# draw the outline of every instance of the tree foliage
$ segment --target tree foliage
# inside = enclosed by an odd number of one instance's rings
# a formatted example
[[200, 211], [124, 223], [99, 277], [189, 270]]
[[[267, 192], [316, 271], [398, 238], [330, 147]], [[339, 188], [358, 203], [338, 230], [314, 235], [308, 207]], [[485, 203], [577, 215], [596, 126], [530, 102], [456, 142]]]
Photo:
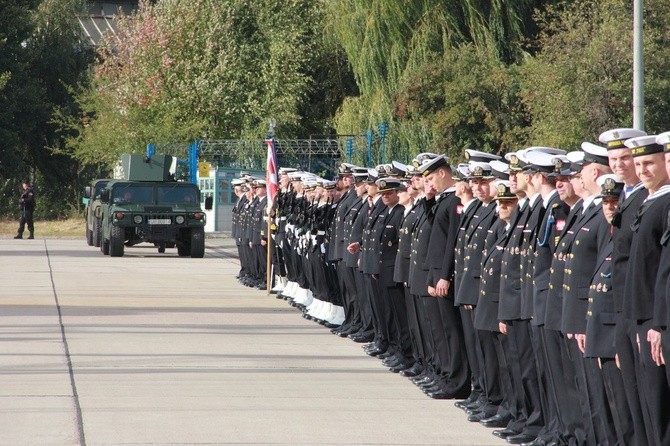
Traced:
[[68, 137], [67, 130], [58, 124], [58, 115], [78, 116], [79, 111], [71, 92], [71, 87], [85, 81], [85, 75], [92, 58], [91, 52], [79, 45], [79, 28], [75, 21], [77, 12], [84, 6], [81, 0], [7, 0], [0, 3], [0, 167], [2, 200], [0, 211], [3, 215], [14, 215], [18, 213], [17, 197], [22, 179], [30, 179], [36, 183], [39, 201], [36, 212], [38, 217], [54, 217], [67, 212], [67, 208], [76, 202], [76, 193], [80, 186], [77, 182], [77, 162], [61, 152]]
[[196, 1], [172, 0], [153, 4], [143, 3], [136, 14], [122, 18], [119, 23], [120, 32], [106, 41], [100, 52], [100, 63], [95, 66], [95, 81], [90, 89], [82, 93], [81, 100], [87, 112], [87, 125], [72, 145], [80, 159], [112, 161], [121, 153], [141, 151], [149, 143], [189, 142], [201, 138], [264, 137], [270, 117], [276, 121], [278, 134], [293, 135], [309, 132], [331, 133], [330, 118], [352, 82], [346, 80], [346, 66], [334, 47], [329, 47], [320, 34], [323, 18], [319, 3], [306, 0], [200, 0]]
[[[573, 2], [560, 8], [550, 8], [546, 14], [538, 18], [543, 28], [535, 45], [542, 49], [536, 56], [527, 60], [523, 67], [523, 86], [522, 97], [532, 116], [532, 125], [529, 130], [528, 144], [552, 145], [575, 150], [583, 140], [595, 140], [600, 132], [610, 128], [632, 126], [632, 12], [629, 2], [617, 0]], [[666, 2], [655, 0], [645, 1], [645, 54], [646, 119], [648, 132], [659, 132], [669, 129], [668, 110], [668, 68], [670, 52], [668, 48], [667, 20], [670, 16], [670, 8]]]

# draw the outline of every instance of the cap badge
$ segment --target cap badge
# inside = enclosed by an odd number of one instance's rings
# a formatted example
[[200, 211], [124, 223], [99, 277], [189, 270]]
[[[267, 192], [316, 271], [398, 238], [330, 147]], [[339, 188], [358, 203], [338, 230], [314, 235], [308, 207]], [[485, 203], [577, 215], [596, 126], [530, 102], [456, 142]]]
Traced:
[[385, 189], [387, 185], [386, 181], [383, 181], [383, 180], [379, 182], [379, 186], [381, 189]]

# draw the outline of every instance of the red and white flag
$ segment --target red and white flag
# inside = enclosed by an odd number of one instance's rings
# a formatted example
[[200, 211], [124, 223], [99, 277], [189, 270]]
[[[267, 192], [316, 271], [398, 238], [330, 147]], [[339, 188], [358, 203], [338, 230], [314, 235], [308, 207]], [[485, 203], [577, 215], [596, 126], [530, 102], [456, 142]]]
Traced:
[[265, 142], [267, 145], [266, 177], [266, 182], [268, 201], [268, 213], [271, 211], [272, 205], [279, 189], [277, 170], [277, 166], [274, 147], [274, 139], [266, 139]]

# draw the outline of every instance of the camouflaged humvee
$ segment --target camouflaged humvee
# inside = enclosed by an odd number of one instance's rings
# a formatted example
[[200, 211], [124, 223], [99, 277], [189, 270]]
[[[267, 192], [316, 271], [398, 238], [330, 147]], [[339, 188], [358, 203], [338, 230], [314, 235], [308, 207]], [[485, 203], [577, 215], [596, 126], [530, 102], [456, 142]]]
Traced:
[[[174, 181], [165, 166], [172, 163], [172, 157], [166, 156], [143, 157], [139, 155], [131, 155], [135, 158], [124, 164], [124, 168], [130, 166], [124, 176], [132, 178], [109, 181], [101, 194], [102, 209], [101, 224], [102, 230], [100, 247], [103, 254], [115, 257], [124, 255], [124, 247], [146, 242], [155, 244], [159, 253], [165, 252], [166, 248], [177, 248], [179, 256], [189, 256], [195, 258], [203, 258], [205, 249], [204, 227], [206, 220], [205, 214], [200, 205], [200, 189], [192, 183]], [[144, 164], [138, 166], [138, 161]]]

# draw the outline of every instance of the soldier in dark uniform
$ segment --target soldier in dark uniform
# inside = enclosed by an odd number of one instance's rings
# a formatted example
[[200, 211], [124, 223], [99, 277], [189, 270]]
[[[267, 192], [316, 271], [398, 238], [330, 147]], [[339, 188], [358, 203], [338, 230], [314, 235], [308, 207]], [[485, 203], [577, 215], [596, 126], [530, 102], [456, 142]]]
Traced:
[[272, 261], [275, 278], [275, 284], [270, 292], [276, 293], [278, 298], [282, 297], [281, 293], [287, 284], [286, 267], [282, 249], [283, 244], [286, 238], [286, 217], [285, 212], [291, 192], [289, 189], [290, 183], [289, 173], [297, 171], [297, 169], [291, 168], [279, 168], [279, 192], [272, 212], [273, 216], [273, 226], [271, 227], [273, 240], [272, 253]]
[[493, 159], [488, 157], [484, 158], [482, 152], [466, 151], [470, 160], [468, 180], [474, 195], [481, 204], [467, 221], [461, 220], [463, 231], [458, 232], [463, 234], [463, 252], [460, 261], [462, 265], [462, 272], [460, 276], [455, 276], [455, 303], [459, 309], [462, 321], [467, 355], [473, 379], [473, 392], [479, 386], [483, 393], [480, 397], [481, 404], [478, 410], [468, 416], [468, 421], [480, 421], [496, 414], [502, 398], [499, 385], [498, 365], [493, 338], [489, 332], [484, 332], [481, 339], [474, 325], [475, 310], [479, 297], [479, 283], [481, 275], [481, 264], [484, 245], [488, 231], [497, 218], [491, 185], [494, 178], [490, 164], [480, 161], [472, 161], [479, 159]]
[[256, 179], [252, 184], [256, 197], [256, 202], [253, 209], [252, 220], [249, 243], [254, 261], [256, 265], [255, 269], [256, 273], [256, 282], [255, 287], [258, 289], [267, 289], [267, 239], [268, 235], [267, 222], [267, 190], [265, 180]]
[[533, 169], [530, 178], [533, 188], [539, 192], [542, 202], [542, 215], [532, 232], [528, 244], [528, 250], [531, 261], [527, 264], [527, 272], [524, 284], [529, 287], [528, 304], [532, 313], [530, 324], [532, 345], [538, 376], [540, 402], [545, 424], [537, 434], [537, 439], [529, 444], [546, 444], [559, 435], [558, 410], [554, 394], [549, 392], [550, 370], [546, 360], [546, 343], [544, 327], [545, 312], [547, 305], [551, 260], [556, 247], [556, 238], [559, 232], [560, 220], [568, 211], [568, 207], [560, 198], [556, 189], [555, 168], [554, 158], [562, 156], [549, 148], [531, 149], [527, 151], [526, 156]]
[[488, 427], [504, 427], [511, 419], [515, 404], [513, 400], [514, 393], [506, 359], [506, 337], [501, 332], [501, 324], [498, 317], [501, 275], [501, 262], [504, 249], [504, 244], [511, 228], [511, 216], [518, 202], [518, 197], [510, 191], [509, 181], [498, 181], [497, 186], [497, 194], [495, 198], [499, 217], [493, 225], [487, 232], [482, 260], [480, 289], [478, 302], [475, 311], [474, 327], [478, 330], [481, 339], [488, 335], [493, 338], [494, 351], [488, 354], [495, 356], [483, 363], [495, 362], [499, 369], [497, 376], [500, 395], [499, 407], [493, 416], [480, 420], [482, 424]]
[[[670, 296], [668, 287], [670, 283], [670, 230], [666, 230], [661, 239], [663, 249], [656, 288], [655, 305], [654, 313], [655, 313], [654, 323], [656, 327], [661, 333], [661, 345], [656, 344], [652, 344], [652, 358], [659, 366], [666, 363], [666, 358], [670, 358], [670, 334], [668, 330], [670, 319], [670, 305], [668, 301]], [[666, 162], [666, 169], [668, 169], [668, 162], [670, 158], [670, 132], [665, 132], [657, 136], [656, 142], [664, 147]], [[667, 382], [670, 386], [670, 370], [666, 365], [665, 368]], [[656, 335], [653, 340], [658, 343]]]
[[424, 345], [426, 341], [422, 333], [422, 329], [426, 329], [425, 324], [421, 325], [420, 321], [426, 319], [422, 314], [423, 307], [420, 301], [416, 296], [412, 295], [408, 286], [413, 233], [418, 220], [424, 209], [423, 202], [423, 178], [413, 165], [409, 168], [410, 186], [405, 193], [407, 202], [403, 204], [405, 208], [404, 215], [400, 229], [397, 253], [394, 266], [394, 281], [403, 284], [403, 289], [408, 316], [408, 326], [413, 347], [414, 365], [409, 369], [401, 371], [400, 374], [410, 378], [414, 378], [421, 374], [424, 370], [426, 355]]
[[460, 315], [454, 304], [454, 291], [453, 282], [455, 247], [459, 223], [458, 208], [460, 201], [454, 194], [452, 174], [445, 156], [440, 156], [422, 165], [419, 169], [426, 179], [426, 213], [423, 223], [419, 228], [417, 239], [428, 235], [428, 239], [417, 244], [416, 255], [423, 263], [420, 268], [415, 268], [418, 273], [411, 277], [413, 293], [424, 296], [423, 301], [429, 315], [434, 344], [439, 367], [434, 385], [424, 389], [430, 398], [466, 398], [470, 393], [470, 372], [467, 359]]
[[[624, 387], [620, 370], [616, 367], [615, 354], [616, 323], [618, 318], [618, 313], [614, 311], [614, 306], [612, 290], [612, 248], [611, 233], [607, 232], [608, 242], [598, 254], [597, 266], [589, 287], [585, 347], [584, 352], [584, 358], [597, 360], [599, 365], [597, 371], [601, 373], [615, 430], [615, 439], [611, 439], [609, 443], [626, 444], [634, 444], [634, 429], [626, 401]], [[616, 210], [618, 200], [624, 185], [615, 175], [604, 175], [597, 179], [601, 190], [602, 208], [605, 219], [609, 225]]]
[[243, 224], [242, 219], [242, 213], [248, 201], [246, 196], [247, 188], [245, 180], [241, 179], [233, 179], [232, 184], [234, 187], [235, 194], [238, 198], [238, 199], [232, 211], [232, 236], [235, 240], [238, 252], [238, 256], [240, 260], [240, 271], [236, 278], [242, 280], [243, 277], [247, 276], [249, 272], [246, 266], [241, 239], [241, 232]]
[[650, 444], [670, 444], [670, 407], [667, 403], [670, 399], [670, 390], [665, 375], [664, 366], [658, 366], [652, 358], [650, 340], [654, 343], [657, 330], [654, 321], [654, 288], [656, 281], [662, 245], [659, 243], [668, 226], [667, 216], [670, 209], [670, 183], [665, 167], [665, 159], [662, 146], [655, 143], [655, 136], [643, 136], [626, 140], [625, 144], [635, 159], [636, 172], [650, 194], [641, 205], [631, 226], [633, 234], [626, 278], [624, 288], [624, 301], [623, 312], [624, 322], [635, 328], [629, 335], [629, 341], [635, 350], [639, 349], [639, 354], [636, 358], [636, 370], [641, 402], [647, 433], [651, 440]]
[[600, 252], [609, 239], [609, 226], [605, 221], [600, 199], [596, 197], [601, 189], [597, 182], [597, 178], [609, 172], [606, 148], [583, 142], [584, 162], [580, 175], [585, 192], [581, 215], [573, 227], [574, 237], [569, 245], [565, 265], [562, 320], [562, 331], [565, 336], [566, 350], [565, 362], [572, 361], [578, 391], [577, 394], [581, 409], [586, 441], [590, 444], [603, 444], [615, 442], [611, 412], [608, 406], [603, 381], [595, 359], [587, 359], [583, 357], [586, 328], [587, 294]]
[[349, 294], [355, 298], [351, 300], [353, 315], [347, 315], [347, 320], [352, 320], [351, 324], [358, 329], [347, 336], [356, 342], [367, 343], [374, 339], [372, 315], [367, 295], [365, 280], [358, 267], [358, 251], [348, 250], [352, 242], [357, 243], [361, 238], [368, 215], [369, 204], [367, 198], [367, 186], [368, 174], [367, 169], [353, 171], [357, 196], [357, 200], [345, 216], [343, 235], [343, 259], [344, 265], [348, 268], [345, 279]]
[[338, 169], [339, 176], [342, 182], [343, 193], [337, 205], [333, 219], [329, 246], [327, 255], [328, 261], [332, 262], [337, 269], [339, 285], [345, 314], [345, 321], [340, 327], [333, 330], [333, 333], [339, 336], [345, 337], [354, 332], [358, 331], [361, 328], [353, 325], [356, 305], [355, 284], [353, 277], [348, 277], [348, 273], [347, 268], [342, 260], [344, 248], [345, 218], [352, 206], [358, 201], [353, 174], [353, 170], [356, 166], [346, 163], [342, 163]]
[[33, 215], [35, 207], [35, 195], [34, 191], [30, 185], [29, 181], [25, 180], [22, 184], [23, 189], [19, 199], [19, 205], [21, 213], [20, 222], [17, 234], [14, 238], [17, 239], [22, 239], [26, 224], [29, 232], [28, 239], [34, 239], [34, 228]]
[[634, 159], [629, 148], [624, 143], [626, 139], [647, 135], [643, 131], [627, 128], [607, 130], [599, 136], [599, 141], [607, 146], [610, 169], [624, 182], [624, 189], [620, 195], [618, 208], [612, 220], [613, 238], [612, 266], [612, 289], [615, 311], [620, 314], [616, 324], [616, 355], [622, 374], [626, 398], [634, 427], [634, 444], [651, 444], [644, 421], [639, 395], [641, 391], [637, 380], [635, 356], [638, 354], [629, 341], [630, 337], [634, 335], [636, 324], [631, 324], [622, 317], [625, 284], [631, 243], [633, 234], [631, 227], [638, 209], [649, 194], [635, 172]]
[[404, 284], [394, 281], [394, 272], [399, 240], [399, 232], [405, 209], [399, 202], [398, 192], [406, 187], [400, 179], [390, 177], [376, 181], [385, 208], [377, 219], [372, 231], [372, 237], [378, 240], [377, 244], [379, 271], [376, 282], [381, 298], [388, 307], [389, 312], [385, 315], [391, 319], [385, 322], [389, 327], [389, 347], [388, 351], [393, 353], [386, 359], [389, 370], [395, 373], [409, 369], [414, 365], [414, 354], [409, 329], [407, 309], [404, 293]]
[[[564, 346], [564, 339], [561, 331], [562, 323], [563, 291], [565, 261], [574, 236], [573, 226], [582, 214], [584, 189], [579, 175], [583, 161], [583, 151], [572, 151], [566, 157], [560, 156], [554, 157], [554, 176], [556, 180], [556, 187], [559, 197], [570, 209], [566, 216], [560, 214], [566, 210], [557, 209], [554, 215], [556, 222], [556, 229], [560, 231], [555, 242], [556, 247], [551, 262], [544, 325], [544, 338], [545, 358], [548, 370], [546, 388], [550, 404], [555, 405], [552, 409], [555, 414], [555, 419], [550, 419], [548, 425], [552, 428], [547, 431], [553, 434], [553, 440], [568, 444], [578, 438], [586, 438], [581, 415], [573, 406], [574, 401], [578, 401], [578, 390], [573, 380], [574, 371], [566, 373], [565, 365], [569, 363], [569, 358], [565, 358], [562, 352], [567, 351]], [[571, 377], [566, 381], [566, 376]]]

